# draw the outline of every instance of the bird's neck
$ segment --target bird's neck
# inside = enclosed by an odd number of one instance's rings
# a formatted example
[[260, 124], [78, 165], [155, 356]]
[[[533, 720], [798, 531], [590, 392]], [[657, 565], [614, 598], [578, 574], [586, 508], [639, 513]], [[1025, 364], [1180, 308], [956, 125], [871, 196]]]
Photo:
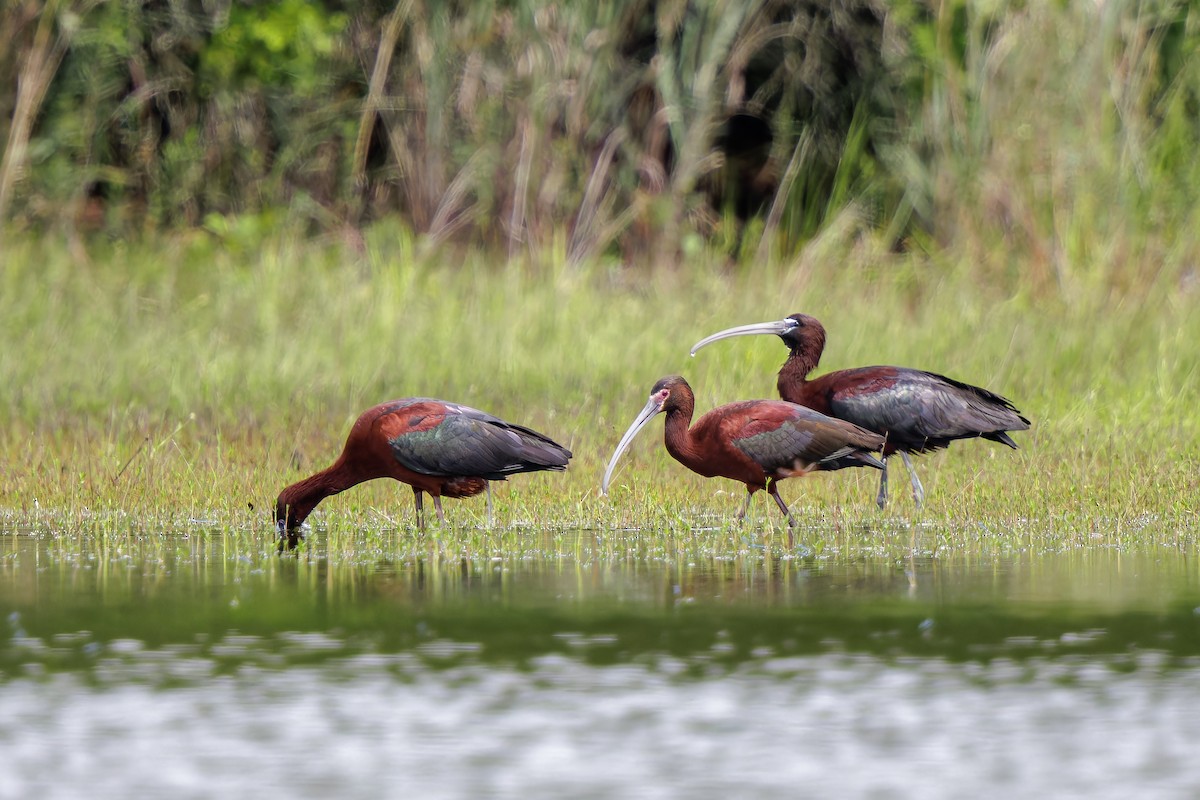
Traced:
[[778, 376], [777, 387], [781, 397], [792, 402], [799, 402], [789, 398], [787, 386], [803, 386], [807, 381], [807, 376], [817, 367], [821, 355], [821, 351], [803, 350], [794, 350], [782, 366]]
[[698, 462], [696, 447], [691, 434], [690, 427], [693, 409], [689, 407], [685, 409], [677, 408], [668, 412], [664, 424], [664, 441], [666, 448], [671, 456], [681, 463], [691, 468]]
[[299, 525], [323, 499], [347, 489], [362, 481], [345, 469], [343, 462], [340, 458], [334, 465], [287, 487], [281, 492], [277, 501], [277, 515], [285, 514], [293, 526]]

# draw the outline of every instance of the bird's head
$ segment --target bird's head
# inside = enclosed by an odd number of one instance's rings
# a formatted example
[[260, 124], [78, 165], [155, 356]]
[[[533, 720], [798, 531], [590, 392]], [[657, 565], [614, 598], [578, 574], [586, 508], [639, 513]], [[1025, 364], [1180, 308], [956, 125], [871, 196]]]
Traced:
[[290, 503], [282, 496], [277, 501], [275, 508], [275, 522], [277, 531], [281, 536], [299, 529], [303, 523], [311, 509], [305, 509], [298, 504]]
[[653, 387], [646, 405], [643, 409], [643, 413], [652, 408], [656, 409], [650, 415], [674, 410], [688, 404], [693, 398], [692, 388], [682, 376], [675, 375], [661, 378]]
[[659, 413], [682, 410], [690, 415], [693, 401], [693, 392], [686, 380], [680, 376], [669, 376], [661, 379], [654, 385], [646, 403], [620, 440], [607, 466], [602, 483], [602, 493], [606, 495], [612, 473], [619, 458], [638, 433]]
[[789, 315], [783, 322], [791, 324], [778, 334], [785, 345], [794, 351], [804, 350], [819, 353], [823, 350], [826, 339], [825, 329], [817, 319], [809, 315], [801, 313]]
[[276, 503], [275, 514], [276, 532], [279, 540], [278, 545], [279, 552], [295, 549], [299, 541], [304, 538], [302, 530], [302, 524], [308, 512], [298, 512], [294, 505], [288, 504], [282, 496]]

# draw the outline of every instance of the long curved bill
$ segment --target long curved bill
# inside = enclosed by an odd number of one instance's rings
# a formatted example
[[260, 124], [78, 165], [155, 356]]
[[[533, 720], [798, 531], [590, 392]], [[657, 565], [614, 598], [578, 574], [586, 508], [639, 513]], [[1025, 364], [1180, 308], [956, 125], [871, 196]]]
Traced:
[[699, 341], [691, 348], [690, 355], [694, 356], [698, 350], [716, 341], [737, 336], [769, 334], [774, 335], [782, 335], [797, 326], [796, 321], [791, 319], [782, 319], [784, 320], [756, 323], [733, 327], [715, 333]]
[[662, 404], [652, 397], [637, 416], [620, 440], [607, 466], [602, 483], [602, 493], [606, 496], [611, 476], [620, 457], [640, 430], [655, 416], [662, 411]]

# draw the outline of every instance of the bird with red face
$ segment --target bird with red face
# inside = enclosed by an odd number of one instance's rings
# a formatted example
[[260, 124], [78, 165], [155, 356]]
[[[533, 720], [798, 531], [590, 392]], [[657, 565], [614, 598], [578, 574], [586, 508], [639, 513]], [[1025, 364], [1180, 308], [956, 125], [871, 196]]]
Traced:
[[670, 455], [690, 470], [705, 477], [725, 477], [744, 483], [748, 492], [737, 518], [743, 520], [754, 492], [764, 489], [770, 494], [793, 528], [796, 522], [777, 489], [777, 482], [786, 478], [854, 466], [883, 468], [883, 463], [870, 454], [883, 448], [884, 437], [793, 403], [773, 400], [755, 400], [731, 403], [708, 411], [692, 424], [695, 400], [691, 386], [680, 376], [668, 376], [655, 383], [646, 404], [620, 440], [608, 464], [602, 482], [602, 492], [606, 494], [617, 461], [636, 435], [659, 413], [665, 413], [664, 443]]

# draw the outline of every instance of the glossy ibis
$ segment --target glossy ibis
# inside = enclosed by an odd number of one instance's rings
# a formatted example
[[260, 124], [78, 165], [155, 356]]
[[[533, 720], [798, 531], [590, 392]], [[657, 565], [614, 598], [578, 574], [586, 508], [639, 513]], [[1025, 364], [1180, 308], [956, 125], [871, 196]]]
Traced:
[[607, 466], [601, 489], [606, 494], [615, 464], [634, 437], [656, 414], [665, 413], [664, 443], [671, 456], [691, 470], [705, 477], [725, 477], [745, 483], [748, 492], [736, 519], [743, 520], [754, 492], [766, 488], [792, 526], [795, 522], [777, 489], [778, 480], [820, 470], [831, 470], [854, 466], [869, 466], [882, 469], [884, 464], [869, 453], [882, 448], [884, 437], [793, 403], [771, 400], [754, 400], [727, 404], [707, 412], [692, 425], [694, 394], [685, 379], [677, 375], [660, 379], [652, 388], [649, 399], [619, 442]]
[[924, 490], [908, 455], [944, 448], [957, 439], [980, 437], [1018, 448], [1006, 431], [1027, 430], [1030, 423], [1007, 399], [988, 390], [923, 370], [889, 366], [876, 366], [838, 370], [808, 381], [807, 375], [818, 366], [827, 335], [820, 322], [807, 314], [794, 314], [782, 320], [732, 327], [704, 338], [693, 347], [690, 354], [717, 340], [742, 335], [769, 334], [778, 335], [791, 351], [778, 376], [777, 388], [783, 399], [847, 421], [883, 435], [888, 439], [882, 451], [884, 465], [876, 502], [881, 509], [886, 505], [888, 488], [886, 462], [891, 453], [899, 452], [909, 472], [914, 500], [919, 508], [924, 498]]
[[460, 498], [476, 495], [489, 489], [488, 481], [505, 480], [508, 475], [541, 470], [564, 470], [573, 453], [542, 434], [464, 405], [427, 398], [405, 398], [377, 405], [362, 413], [352, 427], [340, 456], [331, 466], [282, 490], [276, 503], [277, 530], [293, 547], [298, 536], [296, 531], [320, 501], [370, 479], [390, 477], [413, 487], [418, 528], [424, 529], [422, 492], [432, 495], [439, 521], [445, 522], [440, 497]]

